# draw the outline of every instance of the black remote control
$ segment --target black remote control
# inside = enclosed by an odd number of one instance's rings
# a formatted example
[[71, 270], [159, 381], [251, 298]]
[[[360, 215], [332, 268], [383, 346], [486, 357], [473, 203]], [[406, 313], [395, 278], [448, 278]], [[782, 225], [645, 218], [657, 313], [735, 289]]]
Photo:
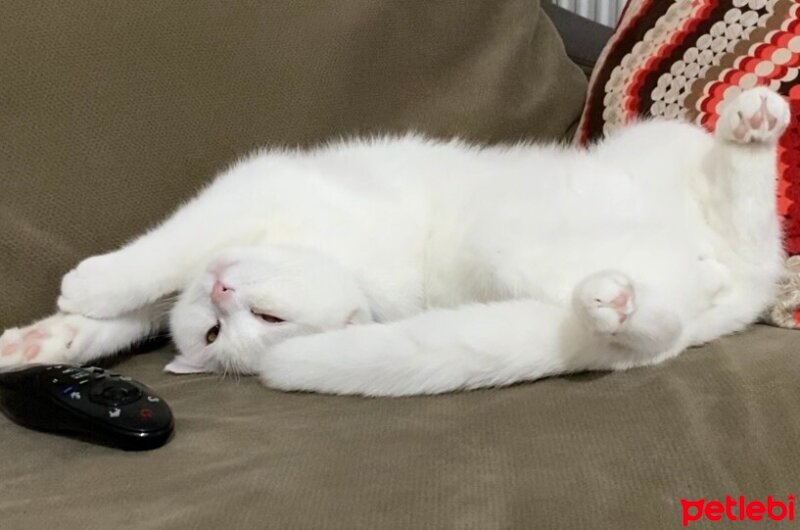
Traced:
[[168, 441], [174, 429], [172, 413], [167, 404], [148, 387], [130, 378], [96, 367], [84, 367], [77, 365], [30, 365], [0, 373], [0, 408], [4, 414], [17, 423], [36, 430], [62, 433], [99, 443], [129, 450], [145, 450], [160, 447]]

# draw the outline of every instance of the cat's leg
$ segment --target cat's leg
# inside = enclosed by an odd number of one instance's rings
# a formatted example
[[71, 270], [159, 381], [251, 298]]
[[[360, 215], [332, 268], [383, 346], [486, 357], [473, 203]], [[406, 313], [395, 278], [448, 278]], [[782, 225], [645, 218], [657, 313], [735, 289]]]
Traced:
[[621, 369], [653, 363], [682, 351], [680, 319], [647, 295], [639, 296], [625, 276], [609, 271], [591, 277], [577, 287], [572, 309], [530, 300], [519, 300], [430, 311], [409, 319], [387, 324], [368, 324], [312, 336], [293, 338], [261, 353], [254, 368], [268, 386], [286, 390], [303, 390], [345, 394], [390, 395], [432, 394], [462, 389], [504, 385], [558, 374], [595, 369]]
[[253, 369], [267, 386], [283, 390], [297, 390], [330, 393], [393, 396], [442, 393], [455, 390], [501, 385], [571, 371], [571, 355], [589, 336], [569, 310], [532, 300], [518, 300], [481, 305], [472, 305], [454, 309], [435, 309], [408, 319], [384, 324], [367, 324], [310, 336], [293, 338], [262, 351], [254, 361]]
[[165, 326], [165, 316], [162, 309], [156, 306], [150, 306], [113, 319], [101, 320], [77, 314], [57, 313], [25, 327], [6, 329], [0, 337], [0, 367], [23, 365], [30, 363], [75, 363], [82, 364], [115, 354], [155, 334]]
[[777, 167], [776, 144], [790, 122], [789, 104], [779, 95], [765, 88], [755, 88], [741, 93], [725, 106], [717, 125], [714, 147], [707, 156], [705, 169], [706, 187], [703, 197], [708, 222], [720, 236], [724, 263], [737, 263], [735, 269], [726, 271], [731, 277], [714, 301], [713, 306], [691, 322], [691, 344], [700, 344], [729, 333], [741, 330], [756, 320], [774, 299], [777, 281], [783, 271], [782, 241], [776, 205]]
[[724, 108], [717, 123], [714, 145], [705, 158], [703, 170], [705, 188], [698, 191], [709, 223], [729, 242], [737, 246], [737, 252], [752, 252], [765, 256], [772, 255], [779, 246], [779, 224], [776, 212], [777, 162], [776, 144], [789, 123], [790, 113], [788, 103], [777, 93], [763, 87], [745, 91], [736, 96]]
[[159, 226], [120, 249], [112, 252], [87, 258], [65, 275], [62, 281], [58, 307], [63, 312], [80, 314], [97, 318], [113, 318], [148, 305], [165, 296], [181, 289], [187, 280], [202, 266], [209, 255], [226, 244], [236, 243], [238, 238], [248, 238], [247, 223], [231, 204], [223, 200], [217, 200], [211, 188], [192, 202], [184, 206]]

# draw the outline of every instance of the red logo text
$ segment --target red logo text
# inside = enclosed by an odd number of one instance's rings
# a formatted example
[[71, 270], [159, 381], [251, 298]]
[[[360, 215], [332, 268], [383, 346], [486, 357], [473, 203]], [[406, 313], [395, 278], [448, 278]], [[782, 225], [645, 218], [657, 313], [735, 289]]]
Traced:
[[695, 500], [681, 499], [683, 527], [688, 527], [691, 523], [703, 519], [709, 521], [760, 521], [764, 520], [779, 521], [795, 521], [796, 496], [790, 494], [786, 499], [769, 496], [764, 500], [747, 500], [743, 495], [736, 498], [727, 495], [724, 500], [715, 500], [699, 499]]

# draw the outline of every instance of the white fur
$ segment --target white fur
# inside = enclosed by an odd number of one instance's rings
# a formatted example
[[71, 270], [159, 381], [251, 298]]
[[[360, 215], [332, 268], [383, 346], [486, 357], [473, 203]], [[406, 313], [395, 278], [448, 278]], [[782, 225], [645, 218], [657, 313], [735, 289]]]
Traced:
[[[437, 142], [416, 136], [339, 142], [309, 151], [263, 151], [235, 164], [161, 225], [118, 251], [87, 259], [63, 278], [58, 314], [26, 328], [8, 330], [0, 339], [0, 365], [27, 362], [26, 347], [39, 346], [38, 361], [90, 360], [108, 354], [158, 328], [158, 308], [171, 293], [180, 293], [170, 315], [170, 329], [180, 353], [170, 371], [227, 370], [257, 374], [273, 388], [373, 395], [407, 395], [497, 385], [588, 369], [621, 369], [660, 362], [692, 346], [747, 327], [772, 302], [782, 270], [781, 236], [775, 208], [775, 143], [790, 119], [787, 104], [777, 95], [759, 87], [729, 100], [714, 136], [690, 124], [654, 120], [635, 124], [588, 150], [527, 144], [480, 148], [457, 141]], [[82, 353], [58, 340], [39, 340], [67, 322], [95, 348]], [[219, 323], [217, 340], [206, 345], [209, 330]], [[212, 300], [213, 284], [224, 286]]]

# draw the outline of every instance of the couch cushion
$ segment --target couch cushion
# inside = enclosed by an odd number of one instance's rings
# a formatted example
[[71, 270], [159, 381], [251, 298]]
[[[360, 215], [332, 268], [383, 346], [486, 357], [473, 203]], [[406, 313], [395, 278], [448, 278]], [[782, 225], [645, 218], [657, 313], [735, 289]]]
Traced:
[[52, 312], [61, 275], [87, 255], [105, 251], [142, 231], [177, 205], [232, 160], [259, 145], [307, 145], [333, 136], [405, 131], [411, 128], [438, 136], [458, 135], [477, 141], [497, 142], [525, 138], [560, 139], [580, 114], [586, 83], [579, 69], [570, 62], [552, 25], [540, 11], [538, 0], [500, 0], [450, 1], [338, 0], [334, 2], [242, 2], [158, 3], [37, 2], [6, 0], [0, 20], [0, 329]]
[[[171, 354], [170, 350], [127, 358], [117, 369], [150, 383], [174, 408], [177, 434], [167, 446], [149, 453], [127, 453], [23, 429], [0, 417], [0, 526], [11, 529], [44, 528], [95, 530], [112, 528], [181, 529], [249, 528], [290, 529], [587, 529], [600, 530], [681, 528], [681, 499], [724, 499], [726, 495], [760, 499], [797, 494], [800, 388], [800, 348], [795, 331], [760, 326], [742, 335], [724, 338], [660, 366], [609, 374], [598, 373], [551, 379], [509, 388], [431, 397], [382, 399], [280, 393], [264, 388], [253, 379], [220, 380], [213, 376], [168, 376], [160, 370]], [[704, 522], [689, 528], [734, 528], [735, 524]]]

